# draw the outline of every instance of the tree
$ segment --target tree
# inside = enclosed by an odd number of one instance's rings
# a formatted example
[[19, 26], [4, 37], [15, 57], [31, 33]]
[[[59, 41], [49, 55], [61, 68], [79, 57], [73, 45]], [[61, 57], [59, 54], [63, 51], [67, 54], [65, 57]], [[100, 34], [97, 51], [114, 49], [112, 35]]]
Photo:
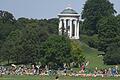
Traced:
[[79, 42], [75, 41], [71, 41], [71, 49], [72, 61], [78, 64], [82, 64], [85, 60], [85, 58], [82, 53], [82, 49], [81, 49], [79, 44], [78, 46]]
[[26, 27], [23, 31], [23, 36], [24, 34], [23, 39], [24, 37], [23, 42], [23, 47], [24, 51], [22, 52], [24, 52], [22, 60], [24, 60], [22, 62], [28, 63], [32, 63], [39, 62], [41, 57], [40, 58], [41, 52], [40, 51], [40, 47], [42, 43], [42, 42], [46, 41], [47, 37], [48, 37], [48, 33], [46, 31], [42, 30], [40, 29], [42, 28], [36, 27], [37, 28], [29, 27], [30, 28]]
[[6, 11], [1, 11], [0, 9], [0, 40], [3, 41], [4, 41], [7, 36], [8, 36], [10, 32], [15, 30], [16, 28], [17, 30], [17, 27], [15, 23], [16, 21], [13, 15], [13, 14], [10, 13]]
[[38, 27], [39, 25], [40, 28], [45, 30], [48, 31], [49, 34], [58, 34], [58, 19], [57, 18], [47, 19], [49, 20], [43, 19], [39, 20], [35, 19], [21, 18], [20, 17], [17, 21], [17, 25], [21, 27], [22, 28], [27, 27], [31, 27], [29, 26], [34, 27]]
[[119, 58], [120, 58], [119, 54], [120, 55], [119, 51], [120, 45], [120, 21], [119, 23], [120, 19], [119, 15], [117, 16], [116, 17], [114, 16], [106, 17], [100, 20], [98, 26], [99, 29], [98, 34], [99, 44], [98, 49], [105, 52], [104, 61], [104, 63], [109, 64], [118, 64], [120, 63]]
[[114, 43], [119, 42], [116, 40], [120, 39], [118, 38], [120, 33], [119, 32], [119, 28], [117, 24], [117, 20], [115, 16], [109, 16], [111, 17], [106, 17], [100, 20], [98, 24], [98, 29], [99, 27], [98, 34], [99, 44], [98, 49], [102, 51], [106, 52], [107, 47], [111, 44]]
[[6, 11], [0, 11], [0, 62], [2, 58], [3, 61], [8, 61], [8, 65], [10, 60], [11, 61], [19, 64], [20, 63], [26, 64], [29, 63], [35, 63], [40, 62], [43, 64], [47, 64], [50, 62], [51, 62], [60, 66], [61, 65], [63, 65], [63, 63], [69, 63], [75, 61], [73, 62], [82, 63], [80, 62], [84, 59], [83, 58], [81, 55], [81, 50], [77, 44], [73, 44], [69, 39], [64, 36], [59, 36], [55, 34], [58, 34], [58, 23], [60, 21], [56, 18], [48, 19], [40, 19], [42, 20], [24, 18], [20, 18], [16, 20], [15, 21], [14, 15]]
[[40, 48], [41, 43], [45, 41], [48, 37], [49, 35], [53, 34], [57, 34], [57, 29], [58, 20], [57, 18], [49, 19], [50, 20], [44, 19], [39, 20], [35, 19], [30, 19], [22, 17], [17, 20], [15, 20], [14, 15], [6, 11], [0, 11], [0, 53], [0, 58], [6, 61], [7, 60], [11, 60], [17, 63], [32, 63], [32, 61], [35, 62], [39, 62], [40, 60], [41, 55]]
[[8, 13], [10, 12], [0, 10], [0, 19], [1, 21], [0, 22], [4, 23], [9, 22], [13, 22], [14, 24], [15, 19], [13, 15], [14, 14]]
[[116, 14], [115, 8], [114, 10], [113, 4], [108, 1], [110, 0], [87, 0], [84, 6], [82, 13], [82, 19], [84, 19], [84, 21], [82, 25], [82, 28], [83, 32], [89, 35], [92, 35], [97, 33], [98, 31], [97, 24], [99, 20], [103, 17], [114, 15], [115, 12]]
[[57, 18], [51, 18], [53, 19], [48, 19], [48, 24], [51, 24], [47, 26], [49, 26], [48, 29], [49, 33], [56, 34], [58, 34], [58, 27], [59, 19]]
[[70, 48], [71, 48], [70, 44], [70, 40], [62, 36], [54, 35], [52, 36], [50, 36], [43, 44], [41, 50], [42, 48], [41, 52], [43, 52], [43, 55], [44, 61], [42, 61], [42, 62], [47, 64], [51, 62], [51, 63], [55, 64], [60, 65], [64, 63], [70, 63], [71, 59]]
[[9, 35], [6, 40], [3, 44], [1, 50], [1, 55], [3, 56], [1, 56], [3, 60], [7, 60], [9, 65], [9, 61], [13, 59], [16, 59], [17, 63], [21, 54], [20, 55], [21, 51], [21, 48], [22, 50], [20, 43], [21, 45], [22, 40], [21, 42], [22, 34], [21, 36], [22, 32], [18, 30], [15, 31], [12, 31]]
[[[5, 40], [6, 41], [7, 36], [13, 31], [17, 29], [17, 27], [15, 23], [16, 21], [12, 13], [8, 13], [10, 12], [0, 10], [0, 51], [3, 44]], [[3, 55], [2, 54], [4, 53], [0, 53], [0, 56], [1, 60]], [[8, 55], [9, 57], [9, 54]], [[7, 58], [6, 57], [6, 59], [7, 59]], [[8, 59], [9, 59], [9, 58], [8, 57]]]
[[107, 51], [105, 57], [104, 55], [104, 59], [103, 59], [105, 64], [114, 65], [120, 64], [120, 46], [115, 44], [113, 44], [107, 48]]
[[9, 60], [11, 60], [17, 63], [32, 63], [39, 62], [40, 56], [39, 58], [40, 53], [39, 49], [42, 42], [45, 41], [48, 36], [46, 32], [40, 30], [39, 27], [33, 28], [31, 27], [27, 28], [29, 27], [25, 28], [22, 30], [16, 30], [10, 33], [3, 45], [1, 49], [2, 57], [3, 55], [3, 60], [6, 60], [7, 59], [9, 63]]

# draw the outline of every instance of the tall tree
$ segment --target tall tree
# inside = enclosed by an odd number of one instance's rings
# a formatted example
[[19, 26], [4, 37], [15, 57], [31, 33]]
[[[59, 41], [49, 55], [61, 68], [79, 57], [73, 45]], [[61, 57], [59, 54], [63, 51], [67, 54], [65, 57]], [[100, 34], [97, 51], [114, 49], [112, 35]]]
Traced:
[[117, 22], [118, 24], [116, 17], [114, 16], [109, 16], [111, 17], [106, 17], [100, 20], [98, 26], [99, 29], [98, 32], [99, 45], [98, 49], [102, 51], [106, 52], [107, 47], [111, 44], [114, 43], [114, 44], [118, 42], [117, 40], [120, 38], [118, 38], [119, 36], [118, 35], [120, 34], [118, 25]]
[[82, 19], [84, 19], [84, 21], [82, 27], [83, 32], [87, 33], [88, 35], [92, 35], [97, 33], [98, 31], [98, 30], [97, 26], [96, 26], [99, 20], [103, 17], [114, 15], [114, 13], [116, 13], [115, 9], [114, 8], [112, 3], [108, 0], [87, 0], [84, 6], [82, 13]]
[[120, 64], [120, 45], [114, 44], [110, 44], [112, 45], [108, 46], [106, 54], [105, 53], [104, 59], [103, 59], [105, 64], [111, 65], [115, 65]]
[[5, 40], [5, 39], [9, 34], [10, 32], [15, 30], [16, 28], [17, 30], [17, 27], [15, 23], [16, 21], [13, 15], [13, 14], [10, 13], [6, 11], [1, 11], [0, 9], [0, 40], [3, 40], [1, 41]]
[[0, 10], [0, 18], [1, 22], [5, 23], [8, 22], [14, 22], [15, 20], [14, 16], [12, 15], [14, 14], [8, 13], [10, 12]]
[[47, 39], [48, 35], [46, 32], [40, 30], [39, 27], [34, 28], [32, 27], [29, 27], [25, 28], [21, 30], [16, 30], [11, 32], [2, 46], [1, 50], [1, 54], [0, 55], [2, 55], [3, 60], [6, 60], [7, 59], [9, 63], [9, 60], [11, 60], [17, 63], [30, 63], [39, 62], [40, 56], [39, 58], [40, 53], [40, 50], [39, 50], [41, 43]]
[[44, 61], [41, 61], [47, 64], [50, 62], [54, 64], [58, 64], [57, 65], [65, 63], [70, 63], [71, 56], [70, 51], [71, 46], [70, 45], [70, 40], [62, 36], [55, 35], [51, 36], [50, 36], [44, 43], [41, 48], [42, 49], [41, 52], [43, 52], [44, 56], [43, 55]]
[[79, 44], [81, 44], [79, 42], [75, 41], [71, 41], [71, 49], [72, 61], [79, 65], [80, 64], [82, 64], [85, 60], [85, 58], [82, 53], [82, 49], [81, 49]]
[[120, 17], [118, 16], [114, 17], [116, 16], [109, 16], [111, 17], [106, 17], [100, 20], [98, 25], [99, 31], [98, 29], [98, 34], [99, 44], [98, 49], [105, 52], [104, 62], [107, 64], [116, 64], [120, 63], [119, 58], [120, 58], [119, 54], [120, 55], [119, 51], [120, 47]]
[[[13, 59], [17, 61], [19, 60], [21, 54], [19, 53], [21, 53], [21, 49], [22, 49], [20, 44], [23, 42], [21, 41], [22, 39], [21, 40], [22, 36], [21, 34], [23, 33], [19, 30], [15, 30], [17, 31], [12, 31], [6, 39], [1, 48], [1, 53], [0, 51], [1, 55], [0, 53], [2, 59], [8, 61], [8, 63], [9, 65], [9, 61]], [[15, 56], [16, 56], [16, 57], [15, 58]], [[19, 57], [19, 58], [18, 59], [18, 57]]]

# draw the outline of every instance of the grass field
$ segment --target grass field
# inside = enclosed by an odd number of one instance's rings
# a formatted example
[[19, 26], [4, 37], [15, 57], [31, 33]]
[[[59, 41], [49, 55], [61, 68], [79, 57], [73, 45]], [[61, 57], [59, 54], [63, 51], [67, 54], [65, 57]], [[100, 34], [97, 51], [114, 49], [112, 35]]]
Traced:
[[[0, 77], [0, 80], [55, 80], [55, 76], [2, 76], [4, 77]], [[120, 80], [120, 78], [114, 77], [108, 77], [110, 78], [106, 77], [103, 78], [99, 77], [94, 78], [92, 77], [83, 78], [79, 77], [73, 77], [65, 76], [61, 76], [60, 75], [59, 80]]]
[[[94, 68], [94, 70], [96, 66], [97, 67], [100, 69], [102, 68], [106, 68], [114, 66], [116, 65], [105, 65], [103, 61], [103, 56], [98, 56], [98, 54], [102, 54], [104, 53], [97, 50], [98, 49], [91, 48], [87, 45], [84, 43], [80, 42], [80, 45], [82, 49], [84, 56], [85, 54], [86, 60], [90, 62], [89, 64], [89, 68]], [[119, 67], [120, 69], [120, 65], [118, 65]]]

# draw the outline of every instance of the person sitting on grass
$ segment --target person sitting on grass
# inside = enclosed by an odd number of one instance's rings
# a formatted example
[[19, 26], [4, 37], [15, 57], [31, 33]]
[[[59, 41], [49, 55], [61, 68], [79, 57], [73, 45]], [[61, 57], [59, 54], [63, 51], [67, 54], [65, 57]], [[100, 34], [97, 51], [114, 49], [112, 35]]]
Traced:
[[111, 70], [113, 78], [116, 74], [116, 68], [112, 67], [112, 70]]
[[81, 65], [81, 69], [80, 73], [84, 73], [85, 67], [85, 65], [83, 64]]

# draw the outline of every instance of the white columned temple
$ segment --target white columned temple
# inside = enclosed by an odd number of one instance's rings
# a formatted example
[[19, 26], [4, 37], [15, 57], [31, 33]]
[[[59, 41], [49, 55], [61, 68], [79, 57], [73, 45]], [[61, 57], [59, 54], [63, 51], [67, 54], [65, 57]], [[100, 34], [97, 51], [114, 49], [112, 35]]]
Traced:
[[58, 13], [59, 19], [59, 35], [62, 35], [67, 34], [67, 36], [71, 39], [79, 39], [80, 34], [79, 36], [79, 29], [80, 31], [79, 26], [79, 18], [80, 16], [76, 11], [69, 7], [70, 8], [67, 8], [64, 10], [59, 14]]

